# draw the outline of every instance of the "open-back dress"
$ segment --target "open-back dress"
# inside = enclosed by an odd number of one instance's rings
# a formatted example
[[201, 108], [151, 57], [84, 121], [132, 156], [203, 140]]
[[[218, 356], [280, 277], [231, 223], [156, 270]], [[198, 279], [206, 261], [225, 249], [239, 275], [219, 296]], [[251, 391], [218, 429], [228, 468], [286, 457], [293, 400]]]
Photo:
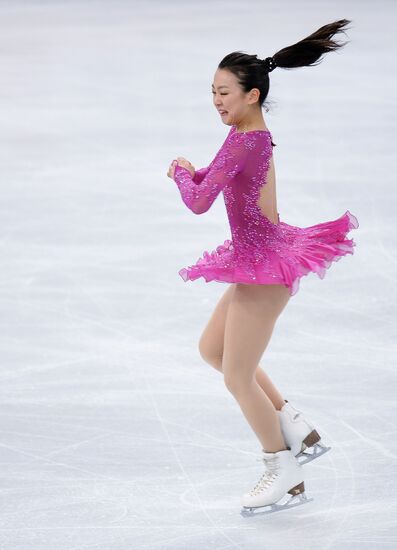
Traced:
[[358, 219], [348, 210], [337, 219], [306, 227], [293, 226], [281, 221], [277, 208], [275, 171], [273, 159], [273, 142], [270, 130], [256, 130], [239, 133], [233, 125], [219, 151], [209, 165], [196, 171], [193, 178], [187, 169], [179, 165], [175, 165], [174, 178], [184, 203], [194, 214], [201, 214], [209, 210], [215, 199], [222, 191], [227, 212], [232, 237], [211, 252], [205, 251], [195, 264], [181, 269], [178, 274], [186, 281], [203, 277], [206, 282], [215, 281], [226, 283], [263, 284], [282, 284], [289, 288], [290, 296], [297, 293], [301, 277], [315, 271], [322, 280], [331, 264], [347, 254], [353, 254], [354, 240], [345, 238], [348, 232], [359, 227]]

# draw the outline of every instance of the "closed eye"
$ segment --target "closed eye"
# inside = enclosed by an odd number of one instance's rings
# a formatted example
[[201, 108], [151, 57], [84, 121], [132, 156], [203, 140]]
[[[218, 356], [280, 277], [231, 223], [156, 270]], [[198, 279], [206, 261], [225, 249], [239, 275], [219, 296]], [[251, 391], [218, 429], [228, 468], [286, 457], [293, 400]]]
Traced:
[[[222, 93], [219, 95], [229, 95], [226, 93]], [[212, 94], [215, 94], [214, 90], [213, 92], [212, 90]]]

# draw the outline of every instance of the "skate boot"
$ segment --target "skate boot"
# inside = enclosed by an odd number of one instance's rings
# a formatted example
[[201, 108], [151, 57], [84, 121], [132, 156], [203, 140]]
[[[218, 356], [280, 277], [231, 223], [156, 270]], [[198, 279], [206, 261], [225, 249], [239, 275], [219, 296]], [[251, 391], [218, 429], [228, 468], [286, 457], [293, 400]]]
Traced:
[[[301, 505], [313, 500], [306, 497], [304, 490], [304, 484], [303, 469], [289, 449], [271, 453], [269, 453], [263, 450], [263, 458], [261, 458], [265, 464], [265, 472], [252, 490], [241, 497], [241, 503], [243, 507], [241, 511], [241, 515], [253, 515], [253, 513], [262, 513], [266, 514]], [[253, 511], [264, 507], [263, 511], [257, 512]]]
[[[281, 429], [286, 445], [290, 448], [292, 453], [300, 463], [298, 464], [302, 465], [315, 459], [331, 449], [323, 444], [320, 436], [313, 425], [304, 416], [302, 412], [296, 409], [285, 399], [285, 403], [280, 411], [277, 411], [280, 421]], [[312, 449], [312, 452], [307, 452], [308, 449]]]

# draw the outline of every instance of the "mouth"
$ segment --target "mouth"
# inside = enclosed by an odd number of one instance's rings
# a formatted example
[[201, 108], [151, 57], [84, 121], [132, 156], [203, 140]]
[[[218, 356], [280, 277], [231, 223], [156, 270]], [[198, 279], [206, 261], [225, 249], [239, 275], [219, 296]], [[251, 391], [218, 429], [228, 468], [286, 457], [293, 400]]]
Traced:
[[219, 110], [219, 112], [221, 115], [222, 116], [228, 113], [226, 112], [228, 111]]

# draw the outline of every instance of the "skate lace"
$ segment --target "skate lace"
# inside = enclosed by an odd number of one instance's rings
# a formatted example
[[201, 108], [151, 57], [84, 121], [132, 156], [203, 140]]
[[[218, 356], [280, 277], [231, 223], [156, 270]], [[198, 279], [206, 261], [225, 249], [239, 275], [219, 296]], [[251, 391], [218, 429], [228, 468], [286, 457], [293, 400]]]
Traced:
[[262, 457], [257, 459], [259, 461], [263, 461], [265, 464], [265, 473], [261, 477], [255, 486], [250, 493], [251, 495], [255, 495], [271, 486], [275, 479], [279, 476], [278, 469], [278, 462], [277, 457], [266, 459]]

